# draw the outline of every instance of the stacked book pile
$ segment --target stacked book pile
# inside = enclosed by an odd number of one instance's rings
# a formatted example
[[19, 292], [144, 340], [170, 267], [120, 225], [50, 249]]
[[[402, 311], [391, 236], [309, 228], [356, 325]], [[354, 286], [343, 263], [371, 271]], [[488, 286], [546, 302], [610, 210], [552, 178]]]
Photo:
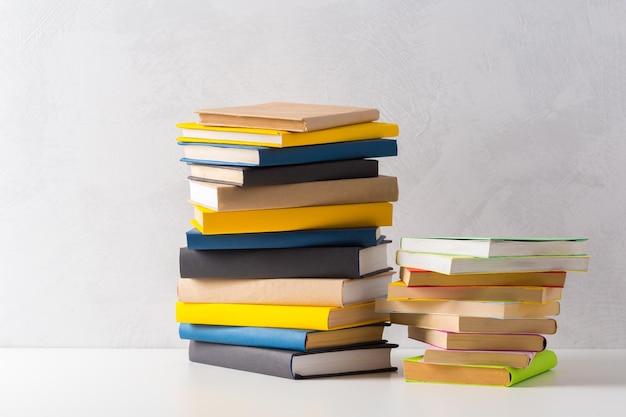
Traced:
[[408, 236], [401, 238], [400, 248], [396, 253], [396, 262], [400, 267], [400, 280], [390, 283], [387, 296], [376, 300], [376, 311], [390, 313], [391, 322], [408, 326], [408, 338], [428, 344], [423, 355], [404, 359], [403, 365], [406, 381], [412, 381], [509, 386], [553, 368], [557, 363], [557, 356], [547, 346], [546, 336], [556, 333], [557, 324], [554, 318], [558, 313], [567, 271], [586, 272], [588, 266], [587, 239], [513, 239], [422, 237]]
[[389, 314], [375, 312], [375, 298], [385, 294], [394, 274], [386, 255], [389, 242], [381, 233], [382, 227], [391, 225], [393, 204], [399, 196], [396, 177], [379, 175], [377, 158], [397, 155], [398, 125], [378, 121], [379, 113], [377, 109], [292, 103], [267, 103], [259, 105], [197, 111], [200, 121], [178, 124], [183, 133], [178, 140], [189, 168], [190, 203], [194, 213], [191, 230], [187, 231], [187, 246], [180, 249], [180, 277], [177, 290], [176, 316], [181, 339], [189, 339], [189, 359], [195, 362], [294, 379], [347, 374], [392, 371], [390, 352], [395, 346], [383, 339], [383, 330], [389, 323]]

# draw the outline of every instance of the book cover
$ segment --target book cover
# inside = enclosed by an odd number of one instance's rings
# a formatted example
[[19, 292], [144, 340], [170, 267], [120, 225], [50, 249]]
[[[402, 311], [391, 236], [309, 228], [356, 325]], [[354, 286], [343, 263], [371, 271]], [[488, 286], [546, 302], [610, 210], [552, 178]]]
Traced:
[[374, 303], [372, 302], [342, 307], [308, 306], [236, 304], [198, 303], [185, 303], [176, 301], [176, 321], [182, 323], [235, 326], [268, 327], [316, 330], [331, 330], [389, 321], [389, 314], [379, 313], [374, 310]]
[[346, 160], [328, 161], [313, 163], [290, 165], [282, 165], [262, 167], [228, 165], [188, 164], [190, 171], [190, 179], [216, 182], [244, 187], [266, 185], [272, 185], [351, 178], [365, 178], [379, 176], [378, 159], [347, 159]]
[[391, 280], [394, 271], [390, 271], [359, 279], [337, 278], [222, 278], [179, 278], [177, 288], [178, 300], [191, 303], [222, 303], [327, 306], [342, 307], [348, 305], [372, 301], [377, 297], [385, 295], [387, 283]]
[[179, 323], [179, 335], [181, 339], [185, 339], [198, 341], [231, 345], [249, 346], [276, 349], [281, 349], [308, 352], [335, 347], [345, 347], [369, 344], [379, 344], [385, 342], [382, 338], [384, 328], [389, 325], [385, 323], [379, 323], [342, 329], [322, 331], [298, 329], [287, 329], [263, 327], [199, 325], [187, 323]]
[[339, 160], [367, 158], [376, 158], [392, 156], [397, 156], [397, 143], [395, 139], [371, 139], [367, 140], [281, 148], [224, 144], [193, 143], [177, 142], [183, 149], [183, 156], [180, 160], [187, 163], [250, 166], [267, 166], [290, 165]]
[[220, 143], [238, 145], [261, 146], [279, 148], [325, 144], [341, 142], [348, 142], [373, 139], [398, 137], [399, 131], [397, 124], [377, 122], [363, 123], [308, 132], [290, 132], [278, 130], [252, 128], [207, 126], [192, 122], [176, 124], [183, 131], [176, 141], [187, 143]]
[[367, 247], [321, 247], [223, 250], [209, 251], [190, 250], [184, 247], [180, 248], [179, 255], [180, 277], [185, 278], [361, 278], [393, 269], [387, 263], [387, 241], [375, 246]]
[[189, 360], [193, 362], [217, 366], [290, 379], [299, 379], [380, 372], [388, 372], [398, 370], [391, 365], [390, 351], [398, 345], [388, 343], [313, 352], [306, 352], [245, 346], [230, 345], [193, 341], [189, 341]]
[[466, 274], [450, 275], [417, 268], [401, 267], [399, 274], [399, 279], [408, 286], [481, 286], [498, 285], [502, 286], [506, 285], [519, 286], [544, 286], [563, 287], [566, 279], [566, 272], [562, 271], [517, 272], [474, 274]]
[[204, 235], [196, 228], [189, 229], [186, 233], [187, 248], [191, 250], [243, 249], [278, 248], [325, 246], [356, 246], [365, 247], [374, 246], [381, 243], [385, 238], [379, 227], [364, 227], [362, 228], [320, 229], [304, 230], [299, 230], [280, 232], [271, 232]]
[[270, 232], [321, 229], [392, 226], [393, 205], [389, 202], [382, 202], [378, 203], [366, 203], [274, 209], [254, 210], [227, 212], [217, 212], [194, 204], [194, 218], [191, 223], [203, 234], [224, 234]]
[[560, 300], [562, 295], [562, 287], [556, 287], [504, 286], [446, 286], [442, 287], [432, 286], [408, 286], [402, 281], [397, 281], [389, 284], [388, 293], [388, 299], [434, 299], [486, 301], [506, 301], [529, 302], [545, 303], [546, 302]]
[[406, 236], [400, 239], [400, 249], [411, 252], [420, 252], [478, 257], [523, 256], [556, 255], [586, 255], [588, 248], [588, 238], [508, 238], [502, 237], [498, 238], [478, 237], [440, 237]]
[[432, 364], [423, 362], [423, 356], [419, 356], [403, 359], [404, 376], [407, 382], [424, 382], [481, 385], [492, 385], [509, 387], [554, 368], [558, 363], [557, 355], [552, 351], [547, 349], [536, 354], [527, 368], [518, 368], [495, 366], [456, 365], [442, 364]]
[[480, 350], [453, 350], [443, 349], [432, 346], [424, 350], [423, 363], [439, 364], [462, 365], [495, 366], [501, 366], [515, 368], [526, 368], [530, 364], [536, 353], [537, 352], [517, 351], [502, 351]]
[[210, 126], [226, 126], [277, 129], [300, 132], [307, 132], [341, 126], [378, 120], [380, 112], [374, 108], [351, 106], [307, 103], [275, 102], [257, 104], [208, 109], [195, 110], [201, 123]]
[[396, 177], [380, 175], [376, 177], [307, 182], [266, 186], [244, 187], [202, 181], [188, 180], [190, 192], [190, 201], [194, 204], [216, 211], [241, 211], [331, 205], [383, 202], [395, 202], [398, 198], [398, 185]]
[[424, 313], [390, 313], [390, 322], [397, 324], [456, 332], [500, 333], [523, 334], [555, 334], [557, 330], [557, 322], [554, 318], [546, 317], [503, 318], [491, 317], [469, 316], [464, 316], [456, 314]]
[[499, 257], [483, 258], [464, 256], [433, 254], [398, 250], [396, 254], [396, 263], [400, 266], [423, 269], [446, 274], [464, 274], [498, 272], [528, 272], [551, 271], [566, 271], [587, 272], [589, 257], [585, 255], [549, 256]]
[[537, 334], [519, 334], [497, 333], [463, 333], [451, 332], [435, 329], [429, 329], [412, 326], [408, 326], [408, 338], [426, 343], [443, 349], [460, 350], [464, 350], [529, 351], [539, 352], [546, 348], [546, 340], [544, 336]]
[[556, 301], [545, 303], [498, 302], [489, 302], [454, 300], [389, 300], [385, 298], [377, 298], [375, 301], [376, 311], [389, 313], [454, 314], [465, 316], [489, 317], [502, 318], [512, 318], [535, 317], [555, 316], [559, 314], [560, 310], [560, 303]]

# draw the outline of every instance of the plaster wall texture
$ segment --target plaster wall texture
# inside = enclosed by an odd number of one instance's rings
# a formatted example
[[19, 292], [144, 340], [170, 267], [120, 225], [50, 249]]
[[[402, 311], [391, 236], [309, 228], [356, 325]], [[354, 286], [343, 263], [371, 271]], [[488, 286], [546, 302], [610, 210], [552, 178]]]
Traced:
[[[187, 202], [187, 167], [177, 160], [182, 155], [175, 142], [178, 122], [195, 120], [193, 109], [274, 101], [294, 101], [379, 107], [382, 119], [400, 125], [399, 156], [381, 160], [381, 172], [399, 178], [400, 199], [394, 206], [394, 226], [383, 230], [393, 241], [388, 254], [391, 262], [402, 235], [582, 236], [590, 238], [590, 272], [569, 275], [564, 292], [557, 334], [547, 340], [552, 348], [626, 348], [626, 164], [626, 26], [626, 3], [617, 1], [400, 1], [172, 1], [153, 0], [95, 2], [62, 0], [51, 2], [36, 0], [25, 2], [0, 1], [0, 174], [0, 346], [145, 347], [181, 347], [174, 316], [179, 247], [184, 245], [191, 209]], [[391, 326], [386, 337], [402, 346], [414, 346], [403, 326]]]

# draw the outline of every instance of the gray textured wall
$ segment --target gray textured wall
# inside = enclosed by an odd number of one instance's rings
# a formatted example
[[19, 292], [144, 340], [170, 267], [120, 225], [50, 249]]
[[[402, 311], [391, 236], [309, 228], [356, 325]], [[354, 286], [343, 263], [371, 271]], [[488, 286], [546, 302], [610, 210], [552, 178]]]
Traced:
[[[626, 91], [626, 3], [617, 1], [263, 1], [99, 1], [0, 1], [0, 188], [0, 318], [0, 346], [80, 346], [159, 347], [180, 346], [174, 314], [178, 246], [183, 246], [191, 210], [187, 203], [186, 167], [179, 162], [175, 123], [195, 119], [193, 109], [279, 100], [370, 106], [380, 108], [383, 120], [400, 124], [399, 156], [381, 161], [382, 172], [399, 177], [401, 192], [395, 207], [395, 225], [384, 232], [397, 243], [403, 234], [462, 235], [581, 236], [590, 237], [590, 273], [570, 275], [564, 293], [558, 333], [548, 338], [550, 347], [626, 347], [625, 221]], [[387, 336], [394, 342], [409, 346], [404, 327], [392, 327]]]

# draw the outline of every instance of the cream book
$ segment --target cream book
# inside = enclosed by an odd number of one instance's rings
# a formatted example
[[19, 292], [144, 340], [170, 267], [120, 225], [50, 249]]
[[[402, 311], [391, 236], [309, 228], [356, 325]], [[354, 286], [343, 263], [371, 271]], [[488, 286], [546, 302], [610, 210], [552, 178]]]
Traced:
[[209, 109], [201, 109], [196, 111], [202, 124], [213, 126], [223, 126], [274, 129], [299, 132], [315, 131], [334, 127], [374, 121], [379, 118], [379, 111], [375, 108], [307, 103], [277, 102]]

